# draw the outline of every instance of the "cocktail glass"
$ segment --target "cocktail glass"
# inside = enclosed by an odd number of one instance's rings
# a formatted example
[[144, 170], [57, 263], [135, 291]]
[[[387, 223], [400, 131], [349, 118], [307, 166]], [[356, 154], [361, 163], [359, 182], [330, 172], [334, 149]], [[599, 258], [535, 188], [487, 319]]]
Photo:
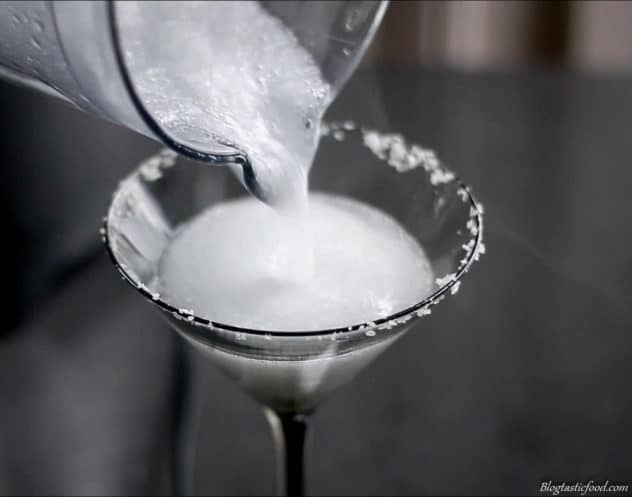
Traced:
[[310, 190], [340, 194], [374, 205], [392, 216], [415, 237], [424, 248], [436, 278], [433, 290], [426, 298], [385, 318], [332, 329], [285, 331], [243, 328], [237, 323], [220, 323], [191, 309], [179, 308], [157, 291], [156, 274], [161, 256], [182, 225], [213, 204], [247, 195], [228, 168], [193, 162], [165, 150], [150, 158], [121, 182], [115, 193], [103, 227], [103, 238], [113, 262], [126, 281], [165, 316], [174, 329], [261, 404], [272, 430], [277, 456], [277, 486], [279, 495], [299, 495], [303, 493], [304, 442], [310, 414], [337, 388], [351, 379], [406, 331], [424, 332], [430, 321], [420, 319], [431, 314], [432, 308], [447, 296], [456, 294], [464, 275], [484, 251], [482, 225], [482, 206], [475, 201], [469, 189], [438, 161], [433, 152], [407, 142], [401, 135], [378, 133], [349, 121], [323, 124], [321, 142], [310, 177]]

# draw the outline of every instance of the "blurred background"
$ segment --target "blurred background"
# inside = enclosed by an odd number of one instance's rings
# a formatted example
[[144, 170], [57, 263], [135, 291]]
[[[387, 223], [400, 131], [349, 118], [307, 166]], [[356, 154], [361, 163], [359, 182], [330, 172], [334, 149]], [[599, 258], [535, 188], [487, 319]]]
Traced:
[[[457, 295], [434, 312], [428, 327], [413, 330], [350, 385], [331, 398], [316, 417], [308, 461], [308, 483], [313, 495], [538, 494], [541, 481], [631, 481], [632, 401], [632, 210], [628, 204], [632, 183], [630, 132], [632, 128], [632, 3], [600, 1], [393, 1], [366, 59], [328, 113], [332, 119], [353, 119], [382, 130], [394, 130], [432, 149], [472, 187], [486, 208], [487, 254]], [[95, 495], [173, 494], [173, 461], [180, 440], [190, 445], [190, 474], [199, 495], [267, 495], [273, 488], [272, 441], [258, 407], [211, 366], [190, 353], [145, 303], [119, 279], [106, 256], [97, 233], [118, 180], [160, 145], [30, 91], [0, 81], [0, 168], [0, 209], [3, 294], [0, 361], [0, 495], [50, 494]]]
[[394, 64], [450, 67], [469, 71], [514, 69], [536, 67], [559, 67], [601, 73], [629, 73], [632, 65], [632, 35], [629, 28], [632, 22], [632, 4], [625, 1], [497, 1], [493, 0], [475, 1], [449, 1], [392, 1], [371, 53], [378, 60]]

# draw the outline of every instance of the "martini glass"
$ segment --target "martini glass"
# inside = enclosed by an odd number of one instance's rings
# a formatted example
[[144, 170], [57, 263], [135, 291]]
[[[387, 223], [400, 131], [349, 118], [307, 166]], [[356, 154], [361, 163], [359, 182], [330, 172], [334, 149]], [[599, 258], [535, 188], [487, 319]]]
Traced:
[[156, 306], [180, 335], [202, 353], [262, 406], [271, 427], [277, 454], [277, 485], [279, 495], [303, 495], [304, 442], [310, 414], [336, 389], [350, 380], [406, 331], [414, 327], [416, 332], [423, 332], [433, 308], [447, 296], [456, 294], [467, 271], [485, 250], [482, 241], [482, 206], [475, 201], [468, 188], [438, 161], [433, 152], [407, 142], [401, 135], [379, 133], [348, 121], [323, 124], [321, 141], [310, 179], [310, 190], [344, 195], [374, 205], [392, 216], [424, 247], [435, 276], [434, 288], [426, 298], [385, 318], [334, 329], [284, 331], [242, 328], [238, 323], [220, 323], [191, 309], [181, 308], [159, 294], [157, 283], [157, 270], [161, 256], [182, 226], [211, 205], [246, 195], [227, 167], [214, 167], [190, 161], [165, 150], [150, 158], [121, 182], [114, 195], [102, 232], [110, 256], [125, 280], [149, 302]]

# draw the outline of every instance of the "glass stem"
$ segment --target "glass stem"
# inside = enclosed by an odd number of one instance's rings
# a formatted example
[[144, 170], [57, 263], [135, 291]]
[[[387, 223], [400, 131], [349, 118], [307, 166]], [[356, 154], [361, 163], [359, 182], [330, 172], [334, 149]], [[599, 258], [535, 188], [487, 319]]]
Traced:
[[285, 414], [277, 413], [268, 408], [264, 408], [264, 412], [271, 427], [276, 453], [277, 477], [277, 495], [281, 497], [289, 496], [294, 497], [302, 497], [304, 493], [304, 450], [307, 428], [307, 416], [303, 414]]

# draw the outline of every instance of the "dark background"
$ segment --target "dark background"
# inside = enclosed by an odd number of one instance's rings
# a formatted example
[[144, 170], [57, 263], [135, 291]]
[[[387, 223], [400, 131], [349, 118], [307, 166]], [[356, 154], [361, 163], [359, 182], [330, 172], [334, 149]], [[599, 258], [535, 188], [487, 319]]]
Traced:
[[[386, 130], [395, 130], [432, 149], [471, 186], [485, 206], [487, 255], [468, 275], [457, 298], [447, 300], [357, 378], [328, 401], [315, 416], [308, 454], [308, 485], [312, 494], [384, 495], [449, 494], [537, 494], [542, 481], [605, 481], [631, 483], [632, 399], [629, 384], [632, 374], [632, 165], [632, 82], [622, 73], [588, 73], [563, 63], [552, 67], [488, 68], [464, 72], [457, 67], [398, 63], [377, 58], [355, 75], [330, 111], [331, 118], [350, 118]], [[0, 210], [4, 292], [0, 363], [0, 494], [132, 494], [173, 492], [173, 461], [178, 420], [186, 419], [184, 435], [197, 494], [269, 494], [273, 489], [273, 444], [258, 407], [225, 378], [183, 346], [146, 304], [119, 279], [102, 249], [97, 231], [116, 182], [159, 145], [23, 89], [0, 84], [2, 167]]]

